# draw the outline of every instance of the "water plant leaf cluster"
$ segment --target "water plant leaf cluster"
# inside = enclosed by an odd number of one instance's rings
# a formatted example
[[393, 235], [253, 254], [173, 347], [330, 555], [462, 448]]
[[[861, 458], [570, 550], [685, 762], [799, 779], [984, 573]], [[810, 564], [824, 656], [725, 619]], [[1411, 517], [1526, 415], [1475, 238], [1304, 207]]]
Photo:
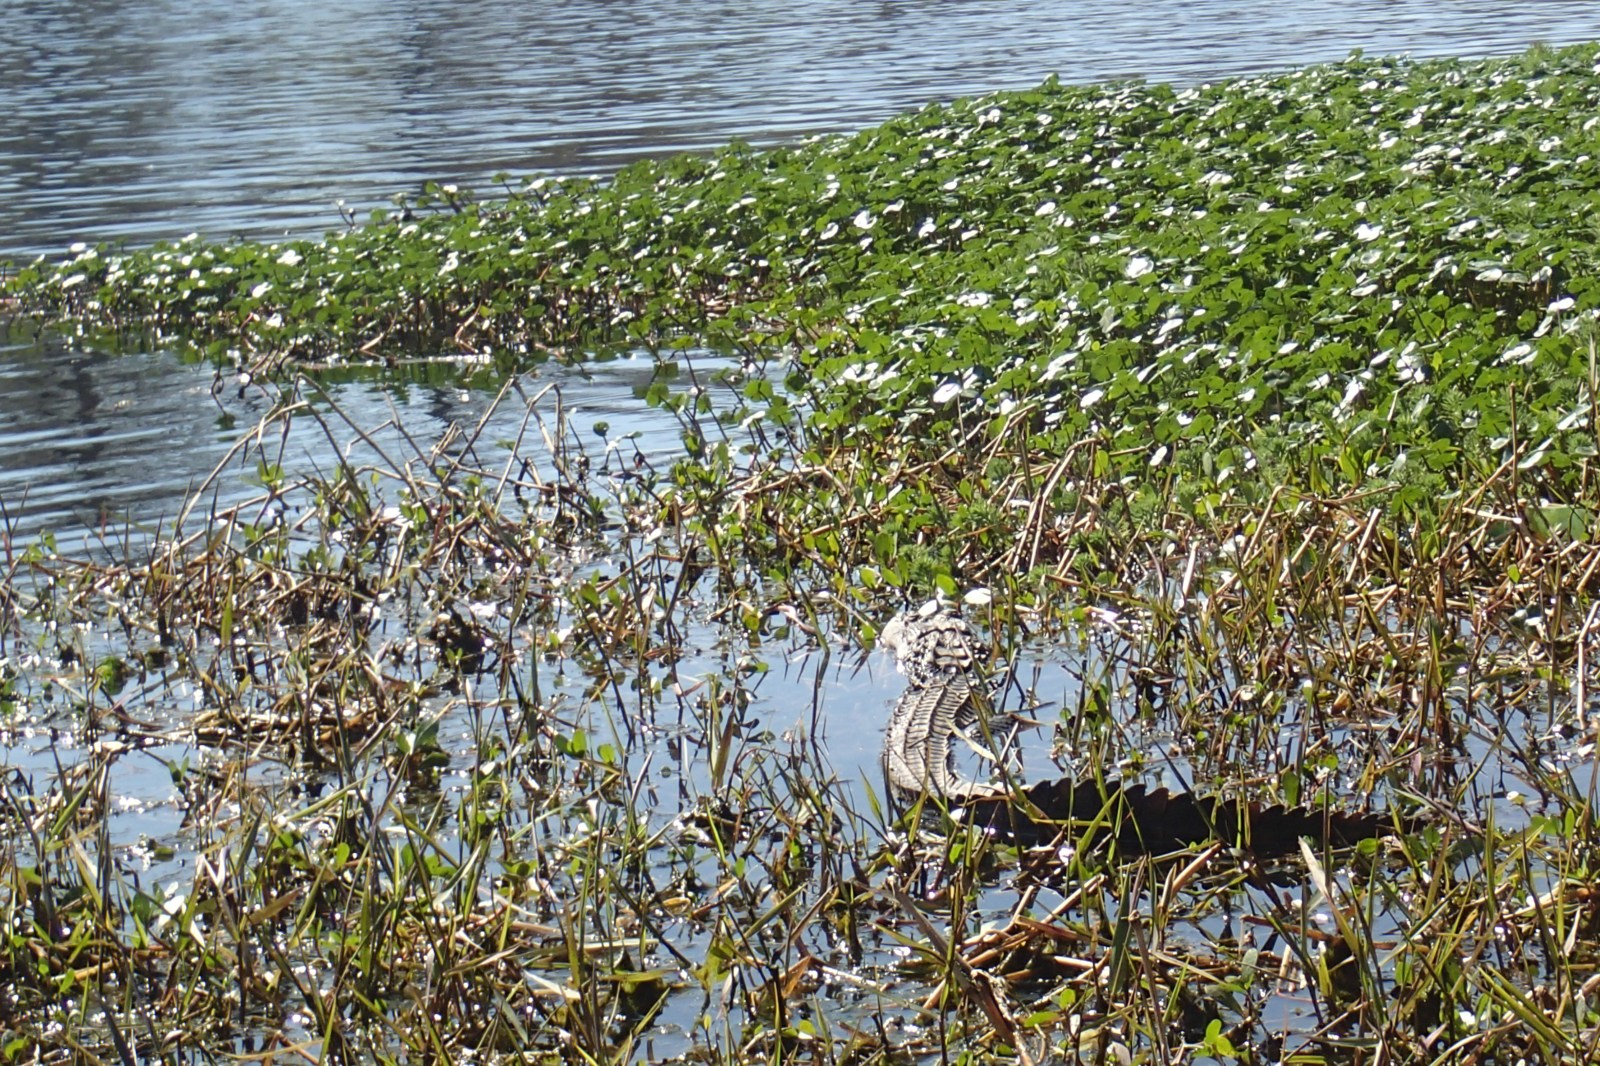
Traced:
[[[30, 1045], [147, 1054], [223, 1053], [236, 1031], [289, 1033], [287, 1050], [343, 1061], [488, 1056], [638, 1060], [885, 1062], [927, 1054], [983, 1061], [1366, 1061], [1589, 1061], [1596, 1039], [1592, 694], [1596, 637], [1594, 261], [1600, 50], [1592, 46], [1477, 63], [1367, 60], [1199, 87], [1059, 85], [927, 108], [850, 137], [637, 164], [609, 183], [533, 181], [487, 201], [448, 188], [325, 240], [84, 249], [6, 278], [4, 305], [82, 336], [180, 339], [234, 361], [279, 399], [241, 446], [263, 473], [260, 500], [208, 510], [203, 491], [173, 527], [85, 560], [8, 544], [0, 590], [0, 704], [20, 737], [52, 736], [57, 772], [0, 777], [0, 1014], [14, 1059]], [[1044, 774], [1205, 789], [1251, 801], [1393, 806], [1422, 829], [1348, 855], [1313, 851], [1266, 870], [1235, 840], [1172, 857], [1124, 856], [1090, 826], [1041, 848], [1007, 847], [979, 833], [925, 834], [873, 785], [839, 775], [817, 731], [853, 678], [838, 662], [910, 595], [961, 595], [1012, 671], [1010, 694], [1047, 727]], [[299, 370], [460, 355], [529, 412], [513, 440], [458, 438], [292, 480], [269, 445], [287, 419], [321, 419], [339, 444], [366, 436]], [[544, 355], [651, 346], [667, 365], [707, 343], [742, 357], [722, 402], [693, 373], [655, 381], [642, 398], [679, 418], [684, 454], [614, 465], [626, 426], [579, 426], [514, 371]], [[186, 815], [181, 831], [141, 852], [114, 837], [116, 783], [138, 758], [164, 759]], [[808, 717], [775, 721], [785, 683], [802, 689]]]
[[[1227, 571], [1164, 561], [1152, 595], [1065, 631], [1024, 595], [970, 596], [974, 621], [1020, 667], [1010, 687], [1048, 728], [1025, 776], [1134, 781], [1296, 805], [1404, 807], [1412, 831], [1374, 846], [1262, 864], [1239, 839], [1160, 856], [1113, 842], [1130, 829], [1092, 817], [1031, 845], [944, 827], [940, 811], [896, 812], [878, 776], [847, 771], [825, 732], [827, 717], [859, 715], [848, 693], [867, 606], [819, 595], [757, 606], [711, 567], [705, 535], [661, 530], [653, 477], [610, 467], [550, 388], [527, 392], [513, 379], [497, 401], [525, 413], [509, 438], [453, 434], [300, 478], [271, 477], [260, 496], [221, 507], [201, 489], [171, 532], [107, 543], [95, 559], [64, 558], [43, 541], [8, 556], [0, 612], [8, 770], [0, 780], [0, 1019], [21, 1049], [130, 1048], [127, 1057], [231, 1056], [242, 1038], [261, 1055], [375, 1062], [475, 1055], [555, 1063], [580, 1052], [610, 1061], [771, 1062], [803, 1052], [825, 1061], [887, 1062], [955, 1047], [996, 1062], [1060, 1052], [1092, 1061], [1170, 1061], [1205, 1049], [1243, 1059], [1286, 1047], [1305, 1060], [1338, 1061], [1348, 1039], [1378, 1041], [1400, 1060], [1426, 1061], [1443, 1039], [1480, 1051], [1578, 1061], [1597, 1020], [1584, 990], [1595, 827], [1585, 811], [1584, 697], [1596, 613], [1506, 611], [1563, 566], [1600, 570], [1600, 546], [1578, 553], [1492, 530], [1463, 508], [1443, 528], [1461, 550], [1415, 576], [1356, 502], [1285, 514], [1231, 547]], [[332, 444], [373, 437], [302, 380], [225, 463], [282, 468], [286, 420], [314, 419]], [[119, 830], [147, 763], [170, 779], [179, 825], [155, 839]], [[1475, 589], [1477, 552], [1520, 576]], [[1477, 511], [1504, 505], [1506, 477], [1474, 498]], [[1560, 1019], [1539, 1030], [1506, 1019], [1536, 1008]], [[23, 769], [37, 743], [48, 744], [53, 771]]]
[[[1395, 508], [1426, 508], [1448, 481], [1491, 471], [1508, 456], [1568, 503], [1574, 460], [1594, 451], [1586, 382], [1596, 254], [1591, 205], [1600, 179], [1600, 81], [1593, 47], [1481, 62], [1366, 60], [1198, 87], [1058, 85], [926, 108], [850, 137], [634, 164], [608, 183], [535, 179], [492, 201], [437, 187], [416, 204], [318, 241], [208, 244], [195, 238], [146, 250], [85, 249], [62, 263], [25, 266], [4, 285], [11, 306], [94, 330], [159, 330], [261, 357], [332, 362], [465, 350], [511, 365], [555, 348], [707, 340], [796, 359], [784, 384], [751, 382], [749, 411], [786, 422], [799, 393], [816, 442], [910, 440], [918, 457], [1011, 433], [1052, 454], [1094, 438], [1110, 471], [1153, 483], [1176, 471], [1191, 498], [1237, 480], [1331, 493], [1389, 485]], [[945, 517], [974, 532], [984, 516], [970, 502]]]

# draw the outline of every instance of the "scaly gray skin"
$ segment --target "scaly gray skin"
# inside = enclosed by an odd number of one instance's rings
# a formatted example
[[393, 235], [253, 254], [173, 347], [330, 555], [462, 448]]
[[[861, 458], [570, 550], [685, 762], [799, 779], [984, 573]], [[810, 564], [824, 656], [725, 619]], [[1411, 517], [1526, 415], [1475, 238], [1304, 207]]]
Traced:
[[895, 653], [900, 668], [907, 676], [908, 686], [895, 705], [887, 732], [884, 757], [891, 786], [911, 795], [928, 794], [956, 803], [1005, 795], [1002, 789], [962, 778], [951, 769], [950, 736], [968, 727], [988, 712], [987, 686], [977, 670], [982, 659], [976, 636], [966, 621], [949, 608], [943, 607], [899, 614], [881, 632], [879, 642]]
[[1340, 848], [1395, 832], [1418, 832], [1424, 820], [1386, 811], [1345, 813], [1322, 806], [1289, 808], [1086, 778], [1043, 781], [1020, 789], [1018, 804], [1007, 790], [963, 778], [951, 769], [950, 736], [991, 713], [980, 643], [967, 623], [951, 608], [932, 605], [891, 619], [879, 636], [880, 644], [894, 652], [909, 684], [894, 707], [885, 742], [884, 759], [891, 787], [909, 797], [930, 796], [965, 808], [962, 820], [1012, 840], [1033, 843], [1055, 842], [1071, 823], [1090, 821], [1127, 851], [1163, 854], [1212, 840], [1248, 847], [1257, 855], [1298, 855], [1303, 837]]

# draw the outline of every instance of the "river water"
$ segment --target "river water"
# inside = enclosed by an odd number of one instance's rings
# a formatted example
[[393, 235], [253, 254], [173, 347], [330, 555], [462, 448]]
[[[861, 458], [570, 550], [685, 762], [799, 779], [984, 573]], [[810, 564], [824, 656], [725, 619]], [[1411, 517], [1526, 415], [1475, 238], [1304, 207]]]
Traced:
[[[495, 172], [605, 174], [640, 156], [712, 147], [738, 136], [761, 144], [860, 127], [924, 102], [1035, 84], [1052, 72], [1071, 82], [1134, 77], [1187, 83], [1341, 57], [1351, 52], [1479, 56], [1600, 37], [1600, 3], [1410, 0], [1234, 0], [988, 4], [942, 0], [915, 3], [802, 0], [780, 5], [629, 0], [551, 0], [537, 4], [395, 0], [268, 0], [247, 6], [200, 0], [9, 0], [0, 14], [0, 262], [62, 252], [74, 241], [145, 242], [197, 232], [210, 239], [313, 234], [340, 225], [337, 201], [359, 215], [430, 179], [488, 187]], [[132, 518], [138, 536], [167, 522], [268, 406], [264, 394], [160, 351], [112, 354], [0, 327], [0, 558], [49, 531], [62, 551], [116, 551]], [[493, 399], [449, 380], [330, 384], [332, 399], [381, 446], [438, 440], [452, 424], [475, 424]], [[555, 383], [580, 426], [604, 420], [655, 457], [677, 448], [677, 423], [638, 399], [657, 369], [641, 356], [583, 367], [530, 370], [527, 394]], [[871, 714], [837, 716], [829, 746], [844, 777], [872, 778], [882, 707], [897, 681], [836, 671], [828, 686], [834, 706], [866, 706]], [[153, 764], [116, 787], [153, 805], [132, 807], [113, 828], [118, 840], [177, 837], [181, 811], [161, 801], [170, 789], [165, 767]], [[326, 469], [341, 445], [309, 427], [278, 445], [285, 469]], [[813, 686], [798, 666], [767, 686], [773, 721], [802, 720]], [[253, 494], [259, 449], [230, 465], [207, 490], [224, 503]], [[44, 767], [65, 745], [55, 737], [7, 757]]]
[[[1052, 72], [1071, 82], [1135, 77], [1186, 82], [1345, 57], [1349, 52], [1484, 55], [1600, 37], [1600, 5], [1587, 2], [1496, 3], [1489, 0], [1330, 0], [986, 5], [948, 0], [913, 3], [802, 0], [784, 6], [635, 0], [562, 0], [524, 5], [467, 0], [447, 5], [386, 0], [274, 0], [243, 6], [202, 1], [12, 0], [0, 15], [0, 263], [62, 252], [75, 240], [144, 242], [198, 232], [211, 239], [315, 234], [341, 224], [336, 201], [360, 215], [429, 179], [488, 187], [495, 172], [607, 173], [637, 156], [707, 148], [737, 137], [764, 143], [859, 127], [927, 101], [1035, 84]], [[233, 442], [249, 413], [213, 403], [211, 376], [154, 352], [123, 360], [0, 335], [0, 517], [18, 539], [48, 528], [72, 542], [126, 514], [147, 522], [169, 513]], [[410, 389], [399, 404], [416, 433], [441, 432], [455, 401]], [[369, 382], [339, 389], [346, 408], [388, 419], [393, 390]], [[601, 370], [596, 388], [616, 392]], [[568, 399], [585, 402], [581, 381]]]
[[1084, 0], [1075, 4], [800, 0], [780, 5], [704, 0], [551, 0], [531, 5], [468, 0], [445, 4], [398, 0], [270, 0], [244, 5], [202, 0], [9, 0], [0, 14], [0, 260], [61, 252], [71, 241], [117, 239], [141, 242], [198, 231], [205, 236], [311, 234], [340, 225], [336, 200], [362, 212], [427, 179], [486, 186], [497, 171], [603, 174], [639, 156], [710, 147], [736, 136], [765, 143], [863, 126], [924, 102], [1036, 84], [1052, 72], [1073, 83], [1131, 77], [1187, 82], [1346, 57], [1349, 52], [1484, 55], [1600, 37], [1600, 5], [1588, 2], [1499, 3], [1494, 0]]

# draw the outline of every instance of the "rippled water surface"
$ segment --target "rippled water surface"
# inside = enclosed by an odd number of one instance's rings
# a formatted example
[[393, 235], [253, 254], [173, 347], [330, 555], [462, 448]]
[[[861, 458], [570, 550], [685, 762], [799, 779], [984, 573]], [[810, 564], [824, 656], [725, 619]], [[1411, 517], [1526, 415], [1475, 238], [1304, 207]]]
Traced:
[[[555, 0], [541, 5], [279, 0], [258, 4], [20, 0], [0, 9], [0, 261], [61, 251], [74, 240], [148, 241], [198, 230], [210, 237], [315, 232], [338, 224], [336, 200], [362, 211], [430, 178], [484, 184], [495, 171], [604, 173], [637, 156], [713, 146], [736, 136], [765, 142], [860, 126], [930, 100], [1033, 84], [1054, 72], [1070, 82], [1126, 77], [1192, 81], [1367, 52], [1480, 55], [1600, 36], [1600, 5], [1562, 1], [1528, 5], [1418, 0], [990, 5], [954, 2], [858, 4], [819, 0], [780, 5]], [[139, 518], [170, 512], [238, 432], [212, 398], [212, 376], [156, 355], [127, 360], [10, 340], [0, 352], [0, 501], [22, 530], [88, 531], [131, 510]], [[398, 399], [403, 417], [430, 423], [450, 412], [452, 390], [420, 388]], [[353, 386], [344, 398], [360, 420], [382, 422], [393, 400], [382, 386]], [[631, 396], [612, 416], [646, 418]]]
[[[521, 4], [271, 0], [258, 4], [20, 0], [0, 8], [0, 260], [60, 252], [74, 240], [148, 241], [198, 231], [210, 237], [315, 232], [338, 224], [336, 200], [363, 211], [430, 178], [484, 185], [496, 171], [605, 173], [638, 156], [712, 147], [736, 136], [763, 143], [858, 127], [928, 101], [1035, 84], [1052, 73], [1072, 82], [1134, 77], [1190, 82], [1367, 53], [1484, 55], [1600, 37], [1600, 4], [1389, 0], [991, 5], [938, 0], [917, 4], [801, 0], [786, 6], [593, 0]], [[206, 486], [205, 505], [236, 503], [258, 494], [262, 447], [232, 451], [267, 406], [262, 393], [162, 352], [120, 355], [0, 332], [0, 531], [15, 548], [51, 531], [63, 551], [107, 548], [171, 522], [195, 488]], [[330, 385], [333, 402], [380, 446], [432, 445], [454, 424], [475, 425], [493, 397], [445, 382], [384, 380]], [[679, 448], [676, 422], [638, 399], [656, 369], [648, 358], [569, 369], [549, 366], [521, 382], [530, 393], [554, 383], [582, 430], [604, 420], [656, 458]], [[328, 467], [341, 447], [304, 419], [272, 452], [288, 473]], [[525, 407], [497, 409], [490, 435], [512, 433]]]
[[[471, 429], [488, 415], [483, 441], [514, 439], [529, 409], [525, 402], [496, 403], [493, 393], [437, 382], [361, 381], [327, 386], [331, 400], [355, 426], [334, 426], [338, 441], [317, 420], [298, 418], [289, 436], [238, 448], [270, 408], [266, 393], [231, 376], [184, 363], [168, 353], [131, 352], [119, 355], [67, 347], [48, 335], [42, 339], [0, 333], [0, 529], [21, 544], [48, 530], [64, 552], [124, 544], [126, 520], [133, 520], [135, 539], [172, 523], [191, 494], [204, 488], [198, 507], [235, 504], [261, 494], [260, 464], [269, 460], [291, 476], [326, 468], [337, 451], [354, 464], [375, 461], [377, 447], [396, 463], [417, 459], [416, 448], [429, 449], [454, 425]], [[564, 411], [587, 433], [597, 423], [626, 425], [640, 451], [658, 457], [678, 450], [680, 426], [670, 414], [646, 406], [638, 399], [657, 374], [709, 373], [720, 364], [712, 357], [661, 364], [644, 356], [566, 367], [551, 364], [518, 380], [519, 397], [535, 397], [548, 387], [559, 391]], [[371, 445], [344, 447], [359, 428]], [[542, 409], [555, 409], [554, 395], [545, 395]]]
[[[764, 143], [863, 126], [924, 102], [1035, 84], [1051, 73], [1073, 82], [1133, 77], [1188, 82], [1367, 53], [1486, 55], [1600, 37], [1600, 4], [1344, 0], [978, 4], [953, 0], [869, 4], [808, 0], [783, 5], [623, 0], [424, 4], [403, 0], [265, 0], [255, 3], [10, 0], [0, 17], [0, 262], [62, 252], [73, 241], [310, 234], [339, 225], [338, 200], [359, 214], [428, 179], [486, 186], [495, 172], [606, 173], [639, 156], [713, 147], [736, 136]], [[529, 371], [509, 401], [441, 377], [329, 383], [323, 409], [337, 432], [304, 415], [274, 439], [240, 445], [270, 405], [264, 390], [160, 351], [119, 354], [0, 329], [0, 562], [50, 532], [62, 552], [128, 554], [186, 506], [226, 508], [261, 495], [260, 463], [271, 459], [289, 475], [388, 458], [423, 461], [454, 428], [479, 426], [485, 455], [522, 431], [530, 397], [557, 387], [573, 428], [600, 458], [599, 421], [655, 462], [681, 448], [677, 420], [640, 399], [660, 370], [650, 357]], [[881, 669], [798, 637], [766, 647], [752, 715], [785, 744], [790, 731], [818, 738], [828, 766], [860, 796], [882, 778], [876, 755], [885, 708], [903, 682]], [[131, 754], [117, 763], [119, 807], [108, 838], [135, 876], [181, 884], [191, 859], [171, 767], [199, 756], [197, 746], [175, 743]], [[0, 760], [44, 777], [89, 738], [71, 734], [80, 711], [41, 680], [44, 703], [0, 741]], [[1068, 650], [1019, 649], [1046, 723], [1102, 665]], [[117, 702], [163, 722], [191, 715], [209, 696], [158, 679]], [[732, 676], [725, 651], [695, 632], [677, 670], [687, 705], [700, 676]], [[459, 753], [441, 787], [454, 798], [470, 791], [468, 737], [456, 712], [445, 720]], [[1051, 773], [1045, 733], [1033, 737], [1027, 774]], [[164, 861], [150, 858], [149, 840], [173, 844]]]
[[605, 173], [638, 156], [713, 146], [738, 135], [760, 143], [858, 127], [927, 101], [1035, 84], [1051, 73], [1076, 82], [1132, 77], [1184, 81], [1341, 58], [1350, 52], [1479, 55], [1600, 37], [1600, 5], [1584, 2], [1517, 4], [1426, 0], [1127, 2], [985, 4], [947, 0], [914, 3], [805, 0], [781, 5], [635, 0], [554, 0], [539, 4], [270, 0], [258, 3], [14, 0], [0, 12], [0, 259], [60, 251], [72, 241], [321, 231], [339, 224], [335, 200], [363, 211], [429, 178], [485, 185], [496, 171]]

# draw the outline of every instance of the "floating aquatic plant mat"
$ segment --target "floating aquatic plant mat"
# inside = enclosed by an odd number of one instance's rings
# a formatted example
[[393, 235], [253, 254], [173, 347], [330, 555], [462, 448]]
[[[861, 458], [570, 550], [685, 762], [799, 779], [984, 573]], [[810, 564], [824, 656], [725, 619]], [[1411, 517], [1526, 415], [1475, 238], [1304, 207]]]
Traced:
[[[64, 559], [40, 544], [8, 553], [1, 644], [9, 734], [0, 879], [5, 1023], [23, 1046], [125, 1048], [129, 1057], [249, 1048], [271, 1058], [602, 1053], [619, 1060], [763, 1061], [797, 1053], [878, 1061], [960, 1047], [1004, 1058], [1287, 1054], [1342, 1061], [1377, 1041], [1398, 1057], [1431, 1058], [1449, 1049], [1579, 1056], [1588, 1038], [1593, 925], [1587, 662], [1593, 620], [1531, 583], [1590, 565], [1592, 555], [1459, 517], [1459, 568], [1411, 574], [1371, 511], [1325, 502], [1286, 510], [1219, 549], [1224, 566], [1130, 550], [1117, 567], [1129, 592], [1084, 611], [1018, 591], [971, 593], [970, 613], [1012, 665], [1002, 705], [1038, 721], [1015, 777], [1136, 782], [1266, 803], [1397, 810], [1412, 831], [1340, 853], [1296, 845], [1267, 857], [1228, 838], [1162, 856], [1107, 844], [1119, 827], [1079, 823], [1023, 848], [893, 815], [874, 760], [877, 728], [899, 683], [861, 684], [857, 653], [894, 598], [716, 561], [712, 535], [662, 505], [669, 480], [567, 420], [557, 393], [512, 381], [495, 406], [524, 413], [514, 434], [489, 440], [479, 424], [395, 452], [315, 389], [288, 394], [228, 462], [281, 470], [285, 419], [315, 420], [351, 458], [314, 478], [273, 478], [260, 498], [223, 507], [200, 493], [172, 531], [110, 544], [100, 559]], [[1477, 588], [1474, 552], [1529, 576]], [[1473, 511], [1505, 506], [1509, 480], [1478, 496]]]
[[[322, 241], [87, 249], [5, 279], [5, 306], [85, 336], [180, 339], [234, 362], [278, 407], [240, 446], [267, 486], [260, 500], [224, 506], [203, 489], [173, 525], [82, 558], [8, 541], [0, 590], [0, 699], [12, 729], [0, 845], [0, 1011], [10, 1054], [297, 1059], [897, 1060], [1591, 1061], [1596, 1047], [1595, 773], [1596, 260], [1600, 79], [1592, 46], [1483, 63], [1365, 61], [1194, 88], [1056, 86], [922, 110], [852, 137], [636, 165], [608, 184], [534, 181], [482, 202], [450, 189]], [[1230, 838], [1163, 856], [1112, 847], [1092, 823], [1024, 848], [892, 810], [871, 751], [898, 684], [857, 665], [891, 611], [938, 591], [963, 602], [1009, 678], [1001, 705], [1032, 721], [1001, 779], [1121, 782], [1276, 803], [1393, 811], [1406, 832], [1342, 852], [1299, 846], [1268, 861]], [[541, 354], [626, 344], [670, 352], [709, 342], [739, 355], [736, 402], [717, 403], [696, 377], [656, 381], [643, 398], [681, 420], [682, 455], [636, 454], [626, 425], [582, 425], [514, 372]], [[445, 355], [503, 386], [497, 408], [527, 411], [516, 432], [381, 448], [298, 371]], [[312, 477], [288, 477], [273, 445], [289, 420], [316, 420], [347, 459]]]

